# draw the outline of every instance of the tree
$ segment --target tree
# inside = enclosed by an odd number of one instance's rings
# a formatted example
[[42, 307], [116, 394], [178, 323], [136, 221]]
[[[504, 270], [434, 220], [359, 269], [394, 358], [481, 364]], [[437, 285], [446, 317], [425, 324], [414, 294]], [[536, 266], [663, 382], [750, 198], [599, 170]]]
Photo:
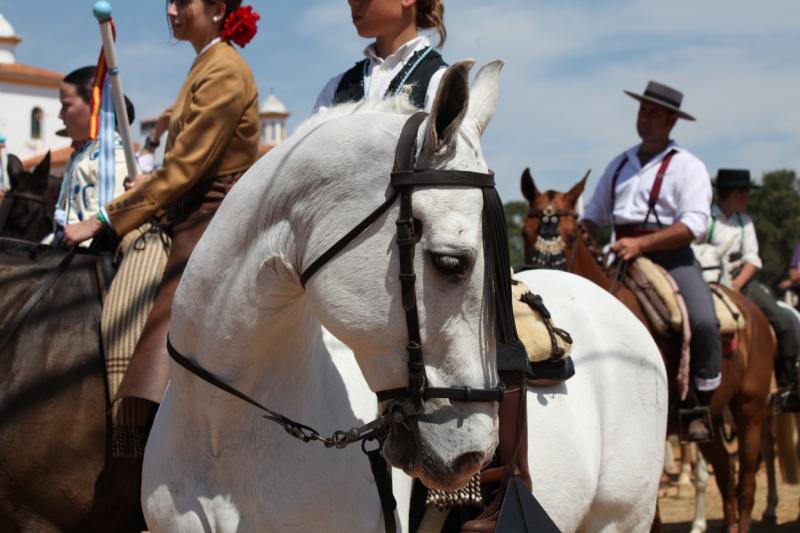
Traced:
[[800, 242], [800, 182], [794, 170], [777, 170], [764, 174], [761, 188], [752, 190], [749, 212], [754, 222], [759, 242], [759, 254], [764, 264], [760, 276], [764, 282], [771, 285], [777, 283], [785, 272], [792, 255], [794, 247]]
[[523, 201], [510, 201], [504, 204], [509, 244], [510, 262], [512, 266], [516, 266], [524, 264], [524, 244], [522, 236], [522, 226], [529, 209], [528, 203]]

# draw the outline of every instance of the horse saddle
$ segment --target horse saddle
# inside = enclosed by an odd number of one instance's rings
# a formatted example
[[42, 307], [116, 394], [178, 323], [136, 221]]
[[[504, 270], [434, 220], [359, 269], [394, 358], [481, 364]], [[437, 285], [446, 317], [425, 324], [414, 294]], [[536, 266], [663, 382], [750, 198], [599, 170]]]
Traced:
[[531, 292], [524, 283], [512, 279], [512, 306], [517, 333], [527, 352], [529, 367], [527, 374], [528, 382], [533, 385], [547, 386], [562, 382], [574, 375], [574, 366], [570, 357], [572, 339], [569, 333], [554, 325], [549, 311], [544, 304], [542, 297]]
[[[666, 270], [645, 257], [640, 257], [628, 264], [626, 275], [622, 281], [634, 292], [655, 331], [663, 337], [669, 337], [682, 332], [685, 310], [680, 293], [674, 281]], [[724, 337], [733, 336], [744, 327], [743, 315], [736, 304], [724, 292], [717, 283], [709, 284], [714, 302], [716, 314], [720, 324], [720, 334]]]

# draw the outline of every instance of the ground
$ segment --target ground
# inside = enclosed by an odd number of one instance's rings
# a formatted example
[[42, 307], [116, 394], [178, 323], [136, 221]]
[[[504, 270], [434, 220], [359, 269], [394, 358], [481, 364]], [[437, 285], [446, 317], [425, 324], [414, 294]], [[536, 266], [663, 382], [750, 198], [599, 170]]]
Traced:
[[[779, 498], [777, 526], [767, 526], [761, 523], [761, 517], [766, 506], [767, 484], [766, 473], [762, 465], [757, 475], [757, 488], [751, 533], [771, 532], [796, 533], [800, 532], [800, 521], [797, 521], [800, 510], [800, 486], [791, 486], [780, 482], [780, 474], [778, 488]], [[663, 487], [659, 494], [659, 507], [665, 533], [689, 533], [694, 511], [694, 494], [686, 498], [678, 498], [676, 485]], [[708, 532], [722, 531], [722, 508], [720, 494], [714, 478], [710, 476], [706, 502], [707, 500], [706, 514], [708, 522]]]

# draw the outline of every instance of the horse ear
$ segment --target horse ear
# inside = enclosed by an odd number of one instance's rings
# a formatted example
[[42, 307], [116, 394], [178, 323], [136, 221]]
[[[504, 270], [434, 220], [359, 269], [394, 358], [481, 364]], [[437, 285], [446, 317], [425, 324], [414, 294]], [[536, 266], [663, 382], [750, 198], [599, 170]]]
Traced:
[[429, 118], [428, 135], [429, 145], [435, 153], [450, 145], [454, 140], [468, 109], [469, 103], [469, 87], [468, 74], [475, 60], [462, 60], [448, 68], [445, 72], [439, 85]]
[[37, 164], [32, 173], [32, 177], [37, 183], [37, 189], [45, 189], [50, 174], [51, 158], [51, 153], [49, 149], [44, 158]]
[[7, 173], [9, 177], [11, 184], [12, 188], [15, 188], [18, 183], [18, 177], [24, 173], [24, 167], [21, 160], [17, 156], [13, 154], [9, 154], [7, 164]]
[[540, 194], [536, 187], [532, 176], [528, 167], [523, 172], [521, 179], [521, 188], [523, 195], [529, 202], [533, 202], [538, 195]]
[[567, 200], [570, 204], [574, 206], [581, 194], [583, 193], [586, 183], [592, 169], [589, 169], [580, 181], [570, 189], [566, 195]]
[[499, 75], [505, 63], [501, 60], [495, 60], [485, 65], [481, 68], [476, 76], [470, 91], [469, 111], [468, 112], [469, 116], [475, 120], [478, 128], [479, 134], [483, 133], [494, 115], [496, 110], [497, 101], [499, 94]]

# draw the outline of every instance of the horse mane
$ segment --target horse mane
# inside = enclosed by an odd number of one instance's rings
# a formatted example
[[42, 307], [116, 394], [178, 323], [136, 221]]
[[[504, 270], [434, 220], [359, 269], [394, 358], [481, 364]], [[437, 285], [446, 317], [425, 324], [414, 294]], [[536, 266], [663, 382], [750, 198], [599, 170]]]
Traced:
[[301, 136], [305, 133], [314, 129], [327, 122], [349, 115], [368, 113], [390, 113], [408, 115], [420, 110], [413, 105], [405, 92], [385, 99], [370, 99], [340, 104], [321, 111], [310, 116], [297, 127], [294, 135]]

